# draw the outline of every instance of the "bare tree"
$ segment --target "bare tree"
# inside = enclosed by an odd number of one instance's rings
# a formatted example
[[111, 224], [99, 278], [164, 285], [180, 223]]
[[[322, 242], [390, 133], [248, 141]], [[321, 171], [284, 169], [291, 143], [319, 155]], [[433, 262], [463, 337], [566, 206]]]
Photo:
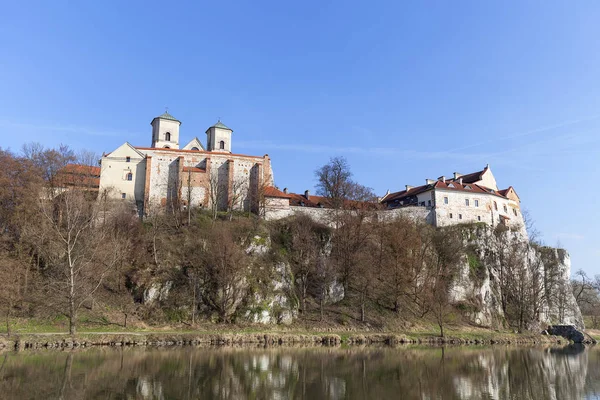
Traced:
[[[288, 246], [289, 260], [294, 278], [294, 283], [300, 299], [300, 306], [302, 314], [306, 314], [307, 310], [306, 302], [309, 289], [312, 283], [316, 281], [316, 276], [319, 269], [319, 264], [322, 260], [325, 243], [327, 239], [327, 228], [315, 222], [309, 217], [305, 215], [300, 215], [289, 221], [290, 231], [290, 242]], [[322, 264], [321, 268], [326, 268]], [[325, 273], [324, 269], [320, 272]]]
[[430, 271], [428, 279], [428, 288], [429, 292], [430, 308], [440, 329], [440, 336], [444, 337], [444, 327], [450, 317], [453, 315], [454, 309], [451, 301], [452, 297], [453, 283], [458, 270], [463, 253], [462, 248], [463, 248], [462, 237], [451, 229], [443, 228], [434, 232], [433, 241], [432, 256], [429, 267]]
[[101, 155], [95, 152], [90, 150], [83, 149], [76, 152], [74, 161], [78, 164], [86, 166], [98, 166]]
[[40, 229], [44, 230], [47, 240], [41, 249], [48, 267], [47, 276], [47, 293], [50, 304], [69, 319], [69, 334], [76, 334], [78, 312], [100, 287], [105, 277], [123, 255], [123, 240], [114, 233], [97, 225], [97, 206], [85, 198], [86, 193], [74, 190], [66, 190], [54, 199], [40, 199]]
[[356, 202], [364, 202], [368, 201], [372, 202], [376, 197], [373, 190], [357, 183], [352, 180], [352, 174], [347, 160], [343, 157], [335, 157], [330, 159], [329, 163], [321, 167], [315, 171], [315, 176], [317, 180], [317, 194], [328, 198], [329, 206], [335, 209], [350, 208], [355, 208]]
[[201, 296], [204, 303], [217, 314], [219, 321], [224, 322], [231, 322], [247, 291], [247, 274], [249, 270], [250, 262], [248, 256], [239, 244], [241, 240], [235, 226], [228, 224], [219, 223], [214, 225], [208, 233], [206, 241], [206, 251], [200, 277], [202, 284]]
[[219, 179], [219, 173], [218, 169], [211, 169], [209, 179], [209, 199], [211, 210], [213, 220], [216, 220], [218, 214], [220, 202], [227, 193], [227, 188], [225, 184]]
[[536, 227], [535, 221], [532, 216], [530, 211], [526, 209], [522, 210], [522, 216], [525, 224], [525, 228], [529, 237], [529, 242], [537, 244], [541, 244], [541, 240], [542, 236], [540, 231]]
[[244, 205], [243, 204], [245, 196], [248, 194], [248, 177], [238, 176], [232, 180], [230, 184], [228, 204], [229, 220], [232, 220], [234, 211], [235, 210], [243, 209]]
[[571, 280], [571, 286], [573, 294], [580, 309], [582, 314], [590, 318], [592, 323], [592, 328], [596, 329], [598, 327], [600, 320], [600, 276], [596, 276], [594, 280], [588, 277], [585, 271], [580, 269], [575, 274], [575, 278]]
[[14, 308], [21, 298], [21, 293], [20, 293], [22, 278], [22, 271], [23, 271], [14, 259], [5, 253], [4, 254], [0, 253], [0, 303], [4, 311], [7, 334], [9, 337], [11, 333], [11, 326], [10, 321], [12, 314]]
[[66, 145], [61, 144], [57, 149], [45, 149], [38, 143], [25, 144], [22, 150], [24, 157], [32, 162], [35, 167], [39, 170], [41, 175], [45, 181], [49, 196], [51, 197], [55, 196], [60, 185], [58, 178], [60, 172], [67, 164], [75, 162], [77, 159], [75, 152]]

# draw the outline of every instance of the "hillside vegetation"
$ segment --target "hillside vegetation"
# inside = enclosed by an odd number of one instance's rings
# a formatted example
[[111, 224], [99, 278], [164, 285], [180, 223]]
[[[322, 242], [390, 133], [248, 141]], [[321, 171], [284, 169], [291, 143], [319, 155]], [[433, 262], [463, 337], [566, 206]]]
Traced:
[[[372, 329], [377, 330], [431, 330], [434, 325], [443, 337], [448, 326], [469, 325], [523, 332], [576, 313], [568, 299], [572, 296], [557, 251], [525, 243], [507, 229], [468, 224], [440, 229], [404, 217], [389, 222], [379, 221], [368, 207], [345, 211], [341, 200], [327, 221], [318, 222], [301, 215], [269, 223], [249, 214], [214, 215], [206, 210], [168, 210], [139, 219], [129, 203], [111, 201], [93, 191], [62, 188], [59, 169], [77, 157], [67, 148], [47, 150], [37, 148], [20, 157], [0, 149], [0, 300], [8, 334], [15, 324], [19, 329], [40, 330], [36, 325], [60, 321], [73, 335], [81, 323], [111, 330], [134, 327], [172, 327], [211, 330], [210, 326], [258, 329], [255, 324], [281, 324], [308, 330]], [[318, 175], [323, 194], [357, 192], [363, 200], [371, 191], [349, 180], [351, 174], [336, 174], [335, 168], [348, 168], [339, 161], [329, 164], [325, 178]], [[346, 183], [351, 190], [339, 190]]]

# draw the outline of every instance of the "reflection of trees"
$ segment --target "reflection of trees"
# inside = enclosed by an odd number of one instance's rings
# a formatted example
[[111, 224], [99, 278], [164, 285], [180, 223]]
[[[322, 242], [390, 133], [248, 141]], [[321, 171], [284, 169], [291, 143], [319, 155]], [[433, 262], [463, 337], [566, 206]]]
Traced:
[[410, 399], [433, 398], [456, 399], [577, 399], [600, 392], [600, 349], [587, 350], [574, 347], [555, 349], [529, 348], [417, 348], [283, 348], [261, 349], [252, 348], [202, 349], [183, 348], [171, 349], [93, 349], [85, 351], [6, 354], [0, 374], [0, 393], [9, 394], [8, 398], [30, 399], [37, 398], [99, 398], [184, 399], [207, 398], [223, 399], [234, 398], [328, 398], [397, 398]]

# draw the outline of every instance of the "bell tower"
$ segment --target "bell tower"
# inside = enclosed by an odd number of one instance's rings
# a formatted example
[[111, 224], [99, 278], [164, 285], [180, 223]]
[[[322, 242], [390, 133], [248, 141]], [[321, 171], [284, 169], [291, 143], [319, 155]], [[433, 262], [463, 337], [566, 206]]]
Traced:
[[161, 115], [154, 118], [151, 123], [152, 129], [152, 148], [166, 148], [179, 149], [179, 128], [182, 123], [166, 111]]
[[219, 120], [216, 124], [208, 128], [206, 132], [207, 136], [207, 151], [222, 152], [226, 152], [231, 153], [231, 135], [233, 131]]

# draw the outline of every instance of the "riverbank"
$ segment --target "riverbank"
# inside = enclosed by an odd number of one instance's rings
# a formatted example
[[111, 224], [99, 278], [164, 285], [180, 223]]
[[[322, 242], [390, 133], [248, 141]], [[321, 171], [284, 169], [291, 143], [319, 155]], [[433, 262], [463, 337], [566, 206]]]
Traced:
[[566, 344], [570, 342], [562, 337], [545, 335], [500, 333], [495, 334], [477, 335], [470, 333], [450, 335], [443, 338], [421, 334], [369, 333], [278, 333], [274, 332], [260, 333], [205, 333], [199, 332], [173, 333], [151, 332], [105, 332], [103, 333], [83, 333], [72, 336], [67, 334], [53, 333], [20, 334], [0, 337], [0, 349], [9, 350], [52, 349], [66, 349], [102, 346], [114, 347], [129, 346], [149, 346], [153, 347], [174, 346], [240, 346], [244, 345], [271, 346], [299, 345], [306, 346], [335, 346], [344, 345], [353, 346], [378, 344], [391, 346], [409, 344], [439, 345], [443, 344], [458, 345], [519, 345]]

